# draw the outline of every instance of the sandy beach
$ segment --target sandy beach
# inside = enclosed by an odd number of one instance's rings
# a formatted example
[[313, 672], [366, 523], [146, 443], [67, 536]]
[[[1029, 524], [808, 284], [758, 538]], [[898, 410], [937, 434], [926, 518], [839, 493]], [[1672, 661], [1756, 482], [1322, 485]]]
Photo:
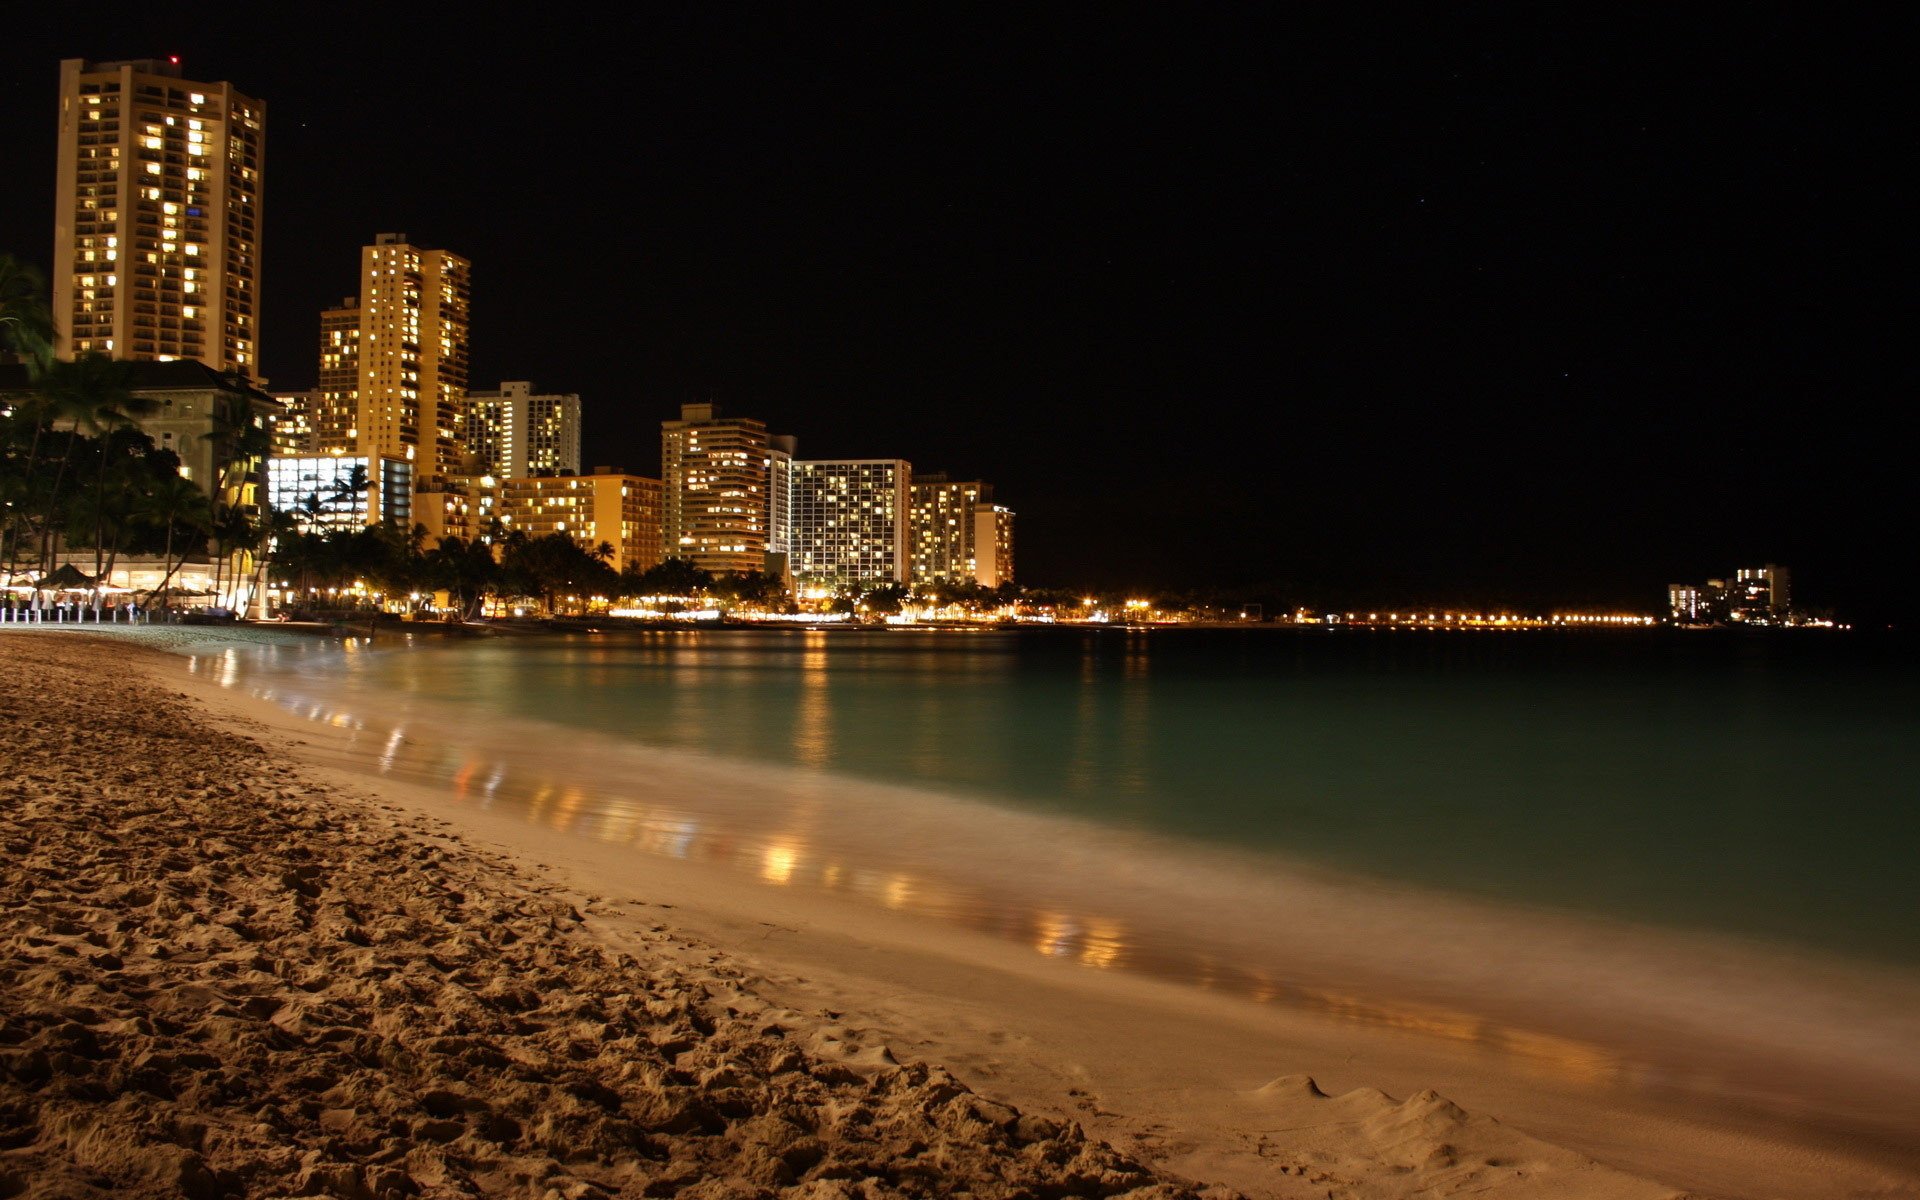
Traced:
[[[164, 630], [112, 641], [58, 630], [0, 635], [0, 661], [18, 696], [0, 775], [0, 833], [7, 851], [0, 974], [0, 1196], [984, 1196], [1920, 1196], [1920, 1182], [1898, 1161], [1831, 1138], [1548, 1086], [1519, 1066], [1499, 1080], [1412, 1029], [1368, 1028], [1135, 977], [1095, 974], [819, 897], [757, 889], [693, 864], [633, 859], [501, 816], [445, 804], [429, 787], [353, 774], [315, 730], [186, 673], [157, 646], [253, 632]], [[1463, 1080], [1499, 1110], [1466, 1112], [1447, 1096]]]

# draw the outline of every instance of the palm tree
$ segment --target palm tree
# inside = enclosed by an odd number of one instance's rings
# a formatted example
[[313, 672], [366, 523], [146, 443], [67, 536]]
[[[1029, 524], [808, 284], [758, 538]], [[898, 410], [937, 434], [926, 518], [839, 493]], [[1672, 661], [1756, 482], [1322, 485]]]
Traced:
[[[231, 559], [240, 552], [257, 548], [260, 540], [260, 530], [246, 509], [238, 505], [214, 504], [212, 530], [216, 558], [213, 584], [217, 600], [223, 601], [227, 598], [221, 586]], [[227, 580], [229, 586], [237, 586], [233, 580]]]
[[[54, 329], [46, 298], [45, 279], [37, 269], [8, 255], [0, 255], [0, 353], [11, 353], [23, 361], [29, 382], [36, 382], [51, 363]], [[0, 565], [11, 571], [18, 550], [20, 526], [29, 505], [42, 425], [37, 419], [24, 471], [16, 482], [19, 493], [10, 509], [0, 548]]]
[[145, 414], [157, 406], [156, 402], [128, 395], [125, 399], [125, 410], [102, 408], [93, 415], [101, 427], [98, 445], [100, 459], [92, 505], [94, 520], [95, 576], [97, 581], [104, 581], [103, 562], [105, 543], [105, 526], [111, 507], [109, 503], [109, 466], [118, 466], [115, 482], [124, 489], [132, 462], [144, 462], [144, 456], [135, 457], [141, 446], [126, 443], [142, 443], [149, 453], [152, 449], [152, 440], [141, 435], [129, 439], [121, 435], [134, 426], [135, 416]]
[[160, 595], [163, 608], [168, 586], [175, 573], [187, 558], [184, 550], [179, 563], [173, 561], [175, 532], [182, 529], [199, 534], [202, 539], [211, 531], [213, 520], [212, 506], [205, 493], [196, 485], [175, 472], [158, 477], [144, 495], [136, 514], [165, 528], [164, 558], [165, 574], [155, 593]]
[[38, 269], [9, 255], [0, 255], [0, 348], [19, 357], [26, 366], [29, 380], [36, 380], [50, 367], [55, 333], [46, 298], [46, 282]]
[[271, 431], [265, 424], [257, 423], [245, 399], [223, 396], [212, 412], [212, 429], [202, 439], [214, 443], [214, 458], [219, 467], [214, 493], [222, 497], [234, 484], [236, 471], [241, 478], [257, 470], [259, 462], [266, 457], [271, 447]]
[[[43, 514], [43, 562], [51, 551], [50, 536], [64, 479], [78, 435], [83, 432], [98, 435], [131, 422], [133, 413], [150, 410], [154, 402], [139, 399], [130, 394], [132, 364], [91, 352], [76, 359], [54, 363], [44, 378], [40, 419], [45, 428], [57, 421], [71, 421], [74, 434], [68, 438]], [[107, 459], [102, 455], [102, 472]]]

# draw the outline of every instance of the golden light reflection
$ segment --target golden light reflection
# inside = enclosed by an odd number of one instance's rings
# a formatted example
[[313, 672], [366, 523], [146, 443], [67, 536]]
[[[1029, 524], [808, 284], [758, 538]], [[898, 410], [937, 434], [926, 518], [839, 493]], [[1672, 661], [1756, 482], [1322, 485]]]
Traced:
[[789, 846], [775, 845], [767, 848], [763, 854], [760, 877], [767, 882], [778, 885], [788, 885], [792, 880], [797, 858], [795, 850]]
[[549, 822], [551, 827], [562, 832], [570, 830], [578, 817], [584, 801], [584, 795], [579, 788], [569, 787], [564, 790]]
[[[1645, 1067], [1603, 1046], [1559, 1035], [1517, 1028], [1472, 1013], [1286, 984], [1281, 976], [1218, 959], [1189, 942], [1174, 944], [1142, 935], [1115, 916], [1067, 909], [1034, 908], [949, 881], [856, 862], [821, 860], [813, 846], [814, 830], [833, 800], [831, 777], [811, 774], [793, 782], [793, 806], [784, 819], [809, 832], [784, 834], [772, 843], [743, 839], [725, 828], [705, 829], [687, 814], [561, 779], [515, 776], [510, 787], [508, 762], [451, 746], [432, 768], [457, 796], [471, 798], [485, 769], [484, 795], [516, 797], [527, 820], [674, 858], [704, 857], [749, 872], [769, 884], [850, 892], [895, 911], [948, 920], [990, 936], [1016, 939], [1040, 955], [1090, 969], [1135, 971], [1328, 1018], [1462, 1044], [1515, 1062], [1526, 1070], [1591, 1087], [1640, 1083], [1650, 1078]], [[818, 706], [812, 719], [816, 750], [822, 756], [831, 749], [825, 710], [826, 655], [822, 648], [805, 669], [806, 686]], [[1084, 658], [1076, 740], [1098, 738], [1097, 662]], [[383, 774], [394, 769], [409, 746], [403, 727], [394, 727], [362, 751]], [[366, 728], [358, 718], [290, 695], [276, 698], [285, 708], [337, 728]], [[1130, 731], [1144, 716], [1145, 676], [1129, 663], [1121, 707], [1122, 729]], [[410, 765], [419, 766], [421, 746], [414, 745]]]
[[815, 768], [829, 765], [832, 755], [831, 706], [829, 696], [827, 634], [819, 629], [804, 632], [805, 646], [801, 656], [800, 692], [795, 717], [794, 749], [796, 758], [804, 764]]
[[1125, 931], [1118, 925], [1096, 922], [1090, 925], [1084, 936], [1082, 948], [1077, 960], [1087, 966], [1099, 969], [1110, 969], [1120, 962], [1125, 949]]
[[1629, 1074], [1630, 1068], [1620, 1056], [1599, 1046], [1549, 1034], [1508, 1028], [1499, 1030], [1496, 1045], [1545, 1073], [1593, 1085], [1617, 1083]]
[[1048, 912], [1038, 912], [1034, 917], [1037, 935], [1033, 945], [1039, 953], [1052, 957], [1062, 957], [1070, 953], [1070, 943], [1079, 930], [1070, 919], [1062, 915]]
[[598, 840], [616, 843], [632, 842], [638, 836], [640, 821], [639, 813], [630, 808], [610, 808], [601, 813], [599, 821], [591, 835]]

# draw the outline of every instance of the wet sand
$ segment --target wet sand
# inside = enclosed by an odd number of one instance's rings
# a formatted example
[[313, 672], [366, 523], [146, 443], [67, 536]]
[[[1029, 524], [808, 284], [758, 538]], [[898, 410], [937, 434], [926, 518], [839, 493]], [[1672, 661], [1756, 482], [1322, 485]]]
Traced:
[[[640, 856], [521, 819], [452, 802], [443, 788], [345, 771], [325, 732], [217, 687], [194, 689], [253, 745], [210, 731], [206, 715], [123, 668], [139, 663], [164, 687], [184, 681], [179, 661], [54, 633], [0, 639], [9, 676], [45, 678], [57, 721], [29, 718], [10, 741], [7, 1051], [27, 1047], [28, 1077], [13, 1074], [0, 1170], [25, 1181], [81, 1179], [120, 1161], [125, 1173], [184, 1158], [235, 1195], [348, 1184], [280, 1151], [327, 1153], [365, 1193], [412, 1184], [450, 1194], [1115, 1194], [1128, 1189], [1222, 1185], [1249, 1195], [1915, 1195], [1914, 1177], [1884, 1154], [1850, 1153], [1845, 1140], [1541, 1077], [1540, 1064], [1566, 1048], [1540, 1045], [1532, 1060], [1496, 1067], [1409, 1022], [1252, 1005], [1244, 998], [1023, 955], [1000, 939], [930, 924], [923, 916], [757, 883], [695, 861]], [[222, 1004], [223, 1032], [137, 1034], [246, 1042], [251, 1092], [230, 1070], [162, 1061], [192, 1082], [166, 1095], [141, 1093], [136, 1114], [107, 1115], [128, 1097], [60, 1093], [65, 1071], [96, 1088], [153, 1048], [118, 1030], [154, 1019], [155, 997], [197, 987], [228, 987], [216, 1000], [188, 991], [192, 1003]], [[603, 1081], [599, 1111], [639, 1128], [665, 1158], [631, 1154], [580, 1125], [528, 1140], [568, 1070]], [[234, 922], [267, 935], [219, 954], [266, 954], [275, 984], [225, 969], [209, 986], [204, 946], [190, 962], [147, 955], [139, 988], [119, 991], [130, 947], [214, 936]], [[577, 1060], [577, 1039], [538, 988], [533, 1008], [495, 1012], [487, 990], [532, 971], [592, 1000], [603, 1049]], [[651, 1105], [702, 1102], [736, 1087], [758, 1098], [682, 1145]], [[300, 1003], [297, 976], [341, 981], [311, 993], [343, 1007], [305, 1042], [275, 1043], [284, 1005]], [[791, 1179], [766, 1175], [768, 1113], [830, 1150]], [[904, 1140], [861, 1143], [822, 1123], [850, 1090]], [[132, 899], [96, 878], [202, 878], [202, 891]], [[369, 919], [354, 897], [391, 904], [387, 962], [348, 936]], [[1018, 1117], [941, 1128], [941, 1105], [983, 1097]], [[29, 1025], [14, 1014], [54, 1004], [52, 981], [84, 976], [86, 1000]], [[496, 1055], [531, 1064], [497, 1098], [472, 1084]], [[321, 893], [285, 883], [297, 849], [327, 856]], [[298, 1060], [315, 1042], [346, 1055], [327, 1091]], [[944, 1063], [975, 1089], [934, 1103], [925, 1091]], [[52, 1030], [92, 1030], [92, 1060], [57, 1045]], [[105, 670], [82, 733], [65, 716]], [[437, 947], [451, 938], [466, 978], [449, 983]], [[127, 825], [180, 813], [169, 829], [130, 839]], [[146, 931], [162, 899], [199, 905]], [[659, 980], [684, 1008], [651, 1017]], [[1472, 1116], [1426, 1088], [1473, 1093]], [[901, 1177], [902, 1149], [939, 1165]], [[294, 922], [276, 932], [254, 928], [271, 909]], [[314, 915], [352, 905], [359, 927]], [[437, 1092], [487, 1100], [483, 1116]], [[441, 986], [409, 997], [386, 980]], [[183, 745], [218, 761], [178, 765]], [[62, 874], [84, 865], [91, 891]], [[773, 1069], [781, 1054], [801, 1056], [793, 1070]]]

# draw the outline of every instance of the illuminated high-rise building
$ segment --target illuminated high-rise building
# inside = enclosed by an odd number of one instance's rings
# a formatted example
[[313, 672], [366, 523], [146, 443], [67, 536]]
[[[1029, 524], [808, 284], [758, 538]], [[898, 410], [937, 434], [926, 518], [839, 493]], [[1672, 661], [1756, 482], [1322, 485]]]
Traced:
[[1789, 569], [1773, 564], [1768, 564], [1761, 568], [1741, 568], [1736, 571], [1735, 582], [1730, 594], [1731, 619], [1757, 624], [1786, 622], [1791, 609], [1790, 574]]
[[861, 460], [796, 460], [792, 464], [793, 544], [789, 562], [794, 581], [800, 585], [830, 586], [909, 582], [910, 574], [910, 508], [911, 466], [902, 459], [865, 459]]
[[320, 342], [315, 394], [310, 417], [315, 453], [341, 455], [356, 454], [359, 386], [360, 307], [357, 298], [345, 297], [338, 306], [323, 310], [320, 316]]
[[754, 418], [723, 418], [713, 404], [683, 404], [680, 419], [662, 422], [662, 529], [664, 557], [684, 559], [710, 572], [759, 572], [767, 569], [769, 545], [769, 436], [764, 422]]
[[985, 504], [975, 513], [974, 558], [975, 563], [974, 580], [985, 587], [997, 587], [1014, 582], [1014, 512], [1005, 506]]
[[[916, 583], [988, 582], [982, 578], [980, 546], [981, 514], [988, 514], [988, 544], [998, 541], [991, 484], [975, 480], [954, 481], [941, 474], [917, 475], [912, 484], [911, 556], [912, 580]], [[999, 572], [990, 569], [988, 575], [998, 576]], [[997, 585], [997, 577], [987, 586]]]
[[273, 398], [281, 404], [281, 411], [272, 418], [272, 424], [270, 456], [276, 458], [311, 456], [318, 453], [313, 420], [319, 394], [316, 390], [296, 393], [274, 393]]
[[515, 479], [544, 474], [580, 474], [581, 402], [578, 394], [535, 394], [529, 381], [510, 381], [493, 390], [468, 392], [465, 443], [475, 459], [475, 468], [502, 477]]
[[793, 543], [792, 466], [797, 450], [797, 439], [790, 435], [774, 435], [769, 438], [768, 462], [769, 470], [769, 500], [768, 551], [770, 556], [790, 556]]
[[70, 58], [61, 62], [52, 301], [58, 357], [94, 351], [133, 360], [194, 360], [220, 371], [259, 376], [259, 304], [265, 103], [238, 92], [231, 84], [187, 81], [175, 59], [93, 63]]
[[417, 490], [428, 491], [465, 468], [465, 408], [468, 380], [470, 262], [455, 253], [414, 246], [403, 233], [381, 233], [361, 253], [355, 453], [367, 456], [401, 456], [413, 461]]

